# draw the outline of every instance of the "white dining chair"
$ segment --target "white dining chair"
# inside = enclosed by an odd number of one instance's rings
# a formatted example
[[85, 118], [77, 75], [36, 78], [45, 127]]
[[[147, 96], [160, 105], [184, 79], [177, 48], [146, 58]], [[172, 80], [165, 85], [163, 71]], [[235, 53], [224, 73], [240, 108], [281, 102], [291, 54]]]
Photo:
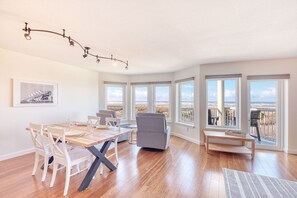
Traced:
[[[61, 169], [57, 169], [59, 165], [62, 165], [62, 168], [66, 168], [66, 175], [64, 191], [64, 196], [66, 196], [68, 191], [70, 179], [70, 177], [79, 173], [87, 169], [92, 162], [92, 157], [91, 153], [84, 149], [76, 149], [68, 150], [67, 147], [65, 137], [66, 137], [65, 133], [65, 129], [48, 127], [48, 136], [51, 147], [52, 152], [54, 156], [54, 162], [53, 173], [50, 185], [52, 188], [55, 182], [57, 171]], [[88, 165], [83, 169], [75, 171], [77, 172], [71, 173], [71, 171], [73, 166], [76, 166], [83, 163], [85, 163]]]
[[92, 125], [96, 126], [100, 125], [100, 117], [94, 116], [88, 116], [88, 124], [92, 124]]
[[44, 129], [42, 124], [38, 124], [30, 123], [30, 127], [31, 137], [34, 144], [35, 152], [35, 159], [34, 166], [33, 170], [32, 175], [35, 175], [38, 167], [39, 161], [39, 157], [41, 156], [44, 158], [43, 163], [44, 163], [43, 168], [43, 172], [41, 182], [45, 181], [48, 169], [48, 163], [51, 156], [52, 158], [52, 155], [49, 143], [47, 138], [44, 133]]
[[[114, 139], [108, 150], [110, 150], [114, 149], [114, 153], [111, 154], [105, 157], [110, 158], [112, 158], [110, 157], [115, 156], [116, 161], [116, 165], [120, 164], [119, 163], [118, 154], [118, 138], [117, 138], [115, 139]], [[106, 125], [113, 127], [117, 128], [115, 129], [119, 131], [120, 131], [120, 119], [116, 118], [107, 117], [106, 120]], [[103, 165], [101, 164], [100, 170], [100, 174], [103, 174]], [[97, 147], [98, 149], [101, 148], [103, 144], [99, 144]]]

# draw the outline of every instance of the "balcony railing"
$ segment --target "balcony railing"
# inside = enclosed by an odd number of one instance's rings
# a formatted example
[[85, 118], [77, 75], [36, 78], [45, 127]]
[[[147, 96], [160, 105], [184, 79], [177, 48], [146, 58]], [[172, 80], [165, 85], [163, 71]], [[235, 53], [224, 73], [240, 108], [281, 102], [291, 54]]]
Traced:
[[[259, 129], [262, 141], [267, 143], [274, 144], [276, 143], [276, 112], [275, 108], [255, 108], [255, 110], [260, 110], [260, 118], [258, 122], [259, 126]], [[218, 108], [210, 108], [210, 110], [212, 118], [212, 125], [232, 127], [236, 126], [237, 117], [236, 119], [236, 113], [235, 109], [228, 107], [224, 109], [224, 112], [220, 112]], [[255, 127], [250, 127], [250, 134], [254, 135], [258, 135]], [[225, 117], [225, 122], [221, 123], [223, 114]], [[217, 119], [217, 121], [213, 120]]]
[[[267, 142], [275, 144], [276, 142], [276, 132], [277, 128], [276, 123], [276, 111], [275, 109], [267, 108], [258, 108], [256, 109], [261, 111], [260, 116], [259, 124], [259, 128], [261, 139]], [[257, 134], [256, 129], [255, 127], [251, 127], [250, 132], [251, 134], [255, 135]]]

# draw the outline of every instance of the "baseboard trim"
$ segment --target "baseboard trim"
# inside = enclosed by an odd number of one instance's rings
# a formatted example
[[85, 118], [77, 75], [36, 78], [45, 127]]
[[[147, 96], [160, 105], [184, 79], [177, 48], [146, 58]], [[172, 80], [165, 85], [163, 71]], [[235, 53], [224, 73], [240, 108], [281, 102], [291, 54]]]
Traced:
[[17, 157], [27, 154], [34, 152], [34, 148], [29, 148], [31, 149], [27, 149], [11, 153], [3, 155], [0, 156], [0, 161], [1, 161]]
[[200, 145], [203, 143], [201, 141], [188, 137], [181, 134], [175, 133], [171, 133], [171, 135], [178, 137], [191, 142], [196, 144]]
[[284, 149], [284, 152], [290, 154], [297, 154], [297, 150], [289, 149]]

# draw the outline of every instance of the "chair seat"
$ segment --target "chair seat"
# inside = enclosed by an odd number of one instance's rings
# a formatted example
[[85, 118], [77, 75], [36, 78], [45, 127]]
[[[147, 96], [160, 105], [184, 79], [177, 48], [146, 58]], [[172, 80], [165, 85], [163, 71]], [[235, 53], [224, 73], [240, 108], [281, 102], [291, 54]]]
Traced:
[[79, 163], [83, 161], [87, 160], [87, 159], [92, 157], [92, 154], [88, 151], [86, 149], [80, 148], [77, 148], [73, 149], [69, 151], [68, 151], [70, 159], [72, 165], [75, 164]]

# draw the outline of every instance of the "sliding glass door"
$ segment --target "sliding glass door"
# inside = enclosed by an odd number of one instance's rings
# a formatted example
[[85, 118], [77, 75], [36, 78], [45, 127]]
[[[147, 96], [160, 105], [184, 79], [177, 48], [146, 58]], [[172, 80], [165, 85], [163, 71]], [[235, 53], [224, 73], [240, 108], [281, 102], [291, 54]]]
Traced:
[[257, 146], [259, 147], [271, 149], [282, 149], [282, 141], [281, 122], [281, 116], [280, 112], [281, 104], [281, 88], [282, 82], [279, 80], [248, 80], [249, 88], [249, 131], [252, 136], [255, 137]]

